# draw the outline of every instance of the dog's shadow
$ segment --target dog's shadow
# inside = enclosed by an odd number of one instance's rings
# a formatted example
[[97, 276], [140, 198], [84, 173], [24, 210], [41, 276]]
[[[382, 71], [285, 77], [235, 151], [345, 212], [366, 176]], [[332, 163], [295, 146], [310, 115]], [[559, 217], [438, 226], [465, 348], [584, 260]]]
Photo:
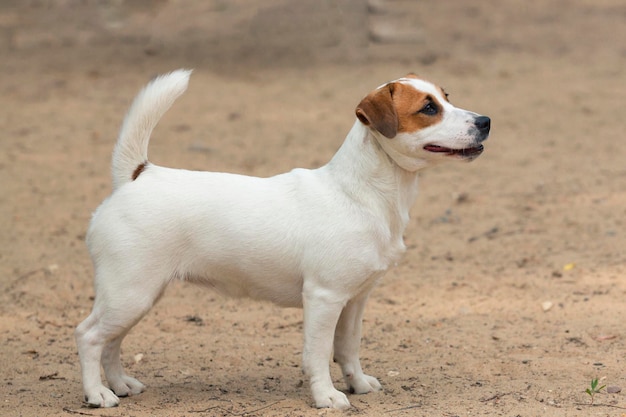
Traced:
[[245, 415], [276, 403], [286, 401], [301, 402], [303, 406], [309, 403], [308, 385], [303, 379], [298, 369], [293, 372], [286, 372], [263, 375], [258, 373], [235, 372], [229, 375], [205, 375], [199, 374], [184, 376], [181, 381], [181, 373], [172, 375], [168, 378], [158, 377], [144, 377], [143, 380], [148, 386], [145, 392], [135, 397], [130, 397], [121, 401], [132, 401], [147, 407], [164, 406], [169, 406], [180, 403], [185, 404], [189, 411], [197, 412], [215, 410], [221, 410], [230, 415]]

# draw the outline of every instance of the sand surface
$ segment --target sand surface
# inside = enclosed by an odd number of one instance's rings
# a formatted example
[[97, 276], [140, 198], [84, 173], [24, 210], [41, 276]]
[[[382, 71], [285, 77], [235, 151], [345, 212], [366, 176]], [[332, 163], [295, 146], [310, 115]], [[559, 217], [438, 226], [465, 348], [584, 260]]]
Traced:
[[[248, 7], [244, 1], [162, 2], [157, 10], [123, 10], [96, 30], [89, 19], [102, 20], [98, 14], [76, 24], [81, 8], [56, 15], [37, 2], [0, 8], [0, 363], [0, 416], [312, 416], [341, 414], [313, 408], [308, 386], [301, 373], [302, 311], [244, 300], [232, 300], [181, 282], [170, 287], [162, 300], [128, 336], [123, 347], [123, 364], [149, 387], [144, 394], [124, 399], [118, 409], [84, 409], [73, 329], [88, 313], [93, 302], [92, 269], [84, 240], [91, 213], [110, 192], [110, 155], [121, 120], [134, 94], [153, 75], [181, 67], [195, 68], [189, 89], [160, 123], [151, 140], [150, 161], [165, 166], [269, 176], [296, 167], [316, 168], [330, 159], [354, 121], [354, 108], [362, 96], [381, 83], [413, 71], [444, 86], [454, 104], [492, 117], [493, 127], [483, 155], [471, 164], [446, 164], [421, 173], [420, 193], [406, 233], [407, 254], [372, 293], [365, 315], [362, 360], [366, 372], [380, 378], [384, 392], [349, 397], [354, 407], [344, 415], [401, 416], [626, 416], [625, 393], [597, 393], [593, 405], [585, 391], [594, 377], [604, 385], [626, 388], [626, 152], [624, 145], [626, 94], [626, 6], [619, 0], [428, 2], [395, 2], [415, 16], [419, 34], [408, 43], [368, 43], [368, 28], [351, 21], [365, 36], [346, 29], [344, 44], [335, 14], [313, 22], [329, 25], [326, 32], [304, 25], [308, 11], [285, 15], [285, 3], [277, 0]], [[276, 21], [288, 22], [286, 36], [268, 31]], [[343, 387], [337, 367], [331, 367], [338, 387]]]

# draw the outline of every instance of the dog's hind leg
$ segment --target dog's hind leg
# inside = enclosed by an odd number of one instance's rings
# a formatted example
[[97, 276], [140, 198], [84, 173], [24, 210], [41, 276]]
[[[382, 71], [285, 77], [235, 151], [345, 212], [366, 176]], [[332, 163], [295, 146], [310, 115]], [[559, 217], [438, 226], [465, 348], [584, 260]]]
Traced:
[[[85, 400], [91, 407], [113, 407], [119, 404], [118, 396], [124, 396], [141, 393], [145, 387], [137, 380], [128, 376], [124, 373], [120, 359], [120, 348], [122, 340], [127, 333], [151, 308], [161, 295], [166, 283], [164, 279], [163, 285], [152, 288], [133, 287], [133, 279], [123, 280], [118, 277], [105, 277], [101, 276], [97, 278], [109, 278], [120, 283], [124, 283], [121, 288], [114, 288], [110, 281], [97, 293], [94, 307], [89, 317], [78, 326], [75, 333], [81, 365]], [[102, 383], [100, 371], [101, 363], [111, 388], [106, 388]]]
[[368, 297], [367, 293], [360, 295], [349, 301], [343, 310], [340, 317], [335, 331], [334, 344], [334, 359], [341, 367], [344, 379], [350, 392], [358, 394], [362, 394], [380, 390], [381, 386], [377, 379], [363, 373], [360, 362], [359, 353], [361, 338], [362, 319], [365, 305]]
[[100, 363], [105, 341], [99, 329], [98, 320], [98, 314], [94, 310], [76, 329], [75, 334], [81, 366], [83, 386], [86, 401], [90, 407], [113, 407], [119, 405], [119, 399], [113, 392], [102, 385], [100, 370]]
[[126, 335], [126, 333], [119, 336], [106, 344], [102, 353], [102, 365], [104, 369], [106, 378], [113, 392], [119, 397], [124, 397], [141, 393], [145, 390], [145, 386], [138, 380], [127, 375], [124, 371], [121, 361], [120, 350], [123, 339]]

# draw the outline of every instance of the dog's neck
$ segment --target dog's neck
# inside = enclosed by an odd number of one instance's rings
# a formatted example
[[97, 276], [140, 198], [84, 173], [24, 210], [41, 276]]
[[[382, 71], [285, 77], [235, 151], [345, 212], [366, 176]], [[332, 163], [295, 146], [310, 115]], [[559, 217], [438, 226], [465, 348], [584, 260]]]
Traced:
[[334, 178], [337, 183], [341, 185], [345, 193], [358, 203], [366, 206], [374, 212], [380, 213], [388, 221], [391, 233], [402, 235], [409, 219], [409, 211], [417, 196], [417, 173], [406, 171], [393, 161], [380, 145], [369, 129], [357, 120], [348, 134], [343, 144], [335, 155], [325, 167]]

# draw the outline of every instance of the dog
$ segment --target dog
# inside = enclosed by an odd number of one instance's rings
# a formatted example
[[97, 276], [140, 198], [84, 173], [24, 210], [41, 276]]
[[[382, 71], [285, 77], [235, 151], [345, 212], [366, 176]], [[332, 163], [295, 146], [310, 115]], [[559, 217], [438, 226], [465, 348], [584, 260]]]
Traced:
[[[490, 118], [452, 106], [443, 89], [412, 74], [380, 86], [364, 98], [356, 108], [356, 120], [339, 150], [327, 164], [317, 169], [295, 169], [285, 174], [262, 178], [234, 174], [171, 169], [151, 164], [146, 156], [151, 133], [161, 117], [186, 89], [192, 71], [178, 70], [154, 79], [136, 96], [124, 120], [112, 157], [113, 192], [93, 213], [86, 239], [95, 270], [95, 299], [92, 313], [75, 329], [86, 403], [94, 407], [118, 406], [119, 398], [144, 392], [145, 385], [125, 373], [120, 360], [120, 346], [128, 331], [154, 306], [170, 282], [180, 280], [198, 283], [230, 296], [267, 300], [282, 306], [303, 307], [303, 371], [307, 375], [315, 407], [345, 409], [351, 406], [345, 393], [334, 388], [329, 369], [331, 356], [339, 365], [349, 393], [362, 394], [382, 389], [378, 379], [363, 372], [359, 358], [363, 311], [370, 292], [390, 266], [394, 265], [405, 251], [403, 233], [409, 220], [409, 210], [417, 195], [417, 173], [423, 168], [449, 160], [471, 161], [483, 152], [482, 142], [489, 137]], [[100, 370], [101, 364], [110, 388], [103, 386]]]

